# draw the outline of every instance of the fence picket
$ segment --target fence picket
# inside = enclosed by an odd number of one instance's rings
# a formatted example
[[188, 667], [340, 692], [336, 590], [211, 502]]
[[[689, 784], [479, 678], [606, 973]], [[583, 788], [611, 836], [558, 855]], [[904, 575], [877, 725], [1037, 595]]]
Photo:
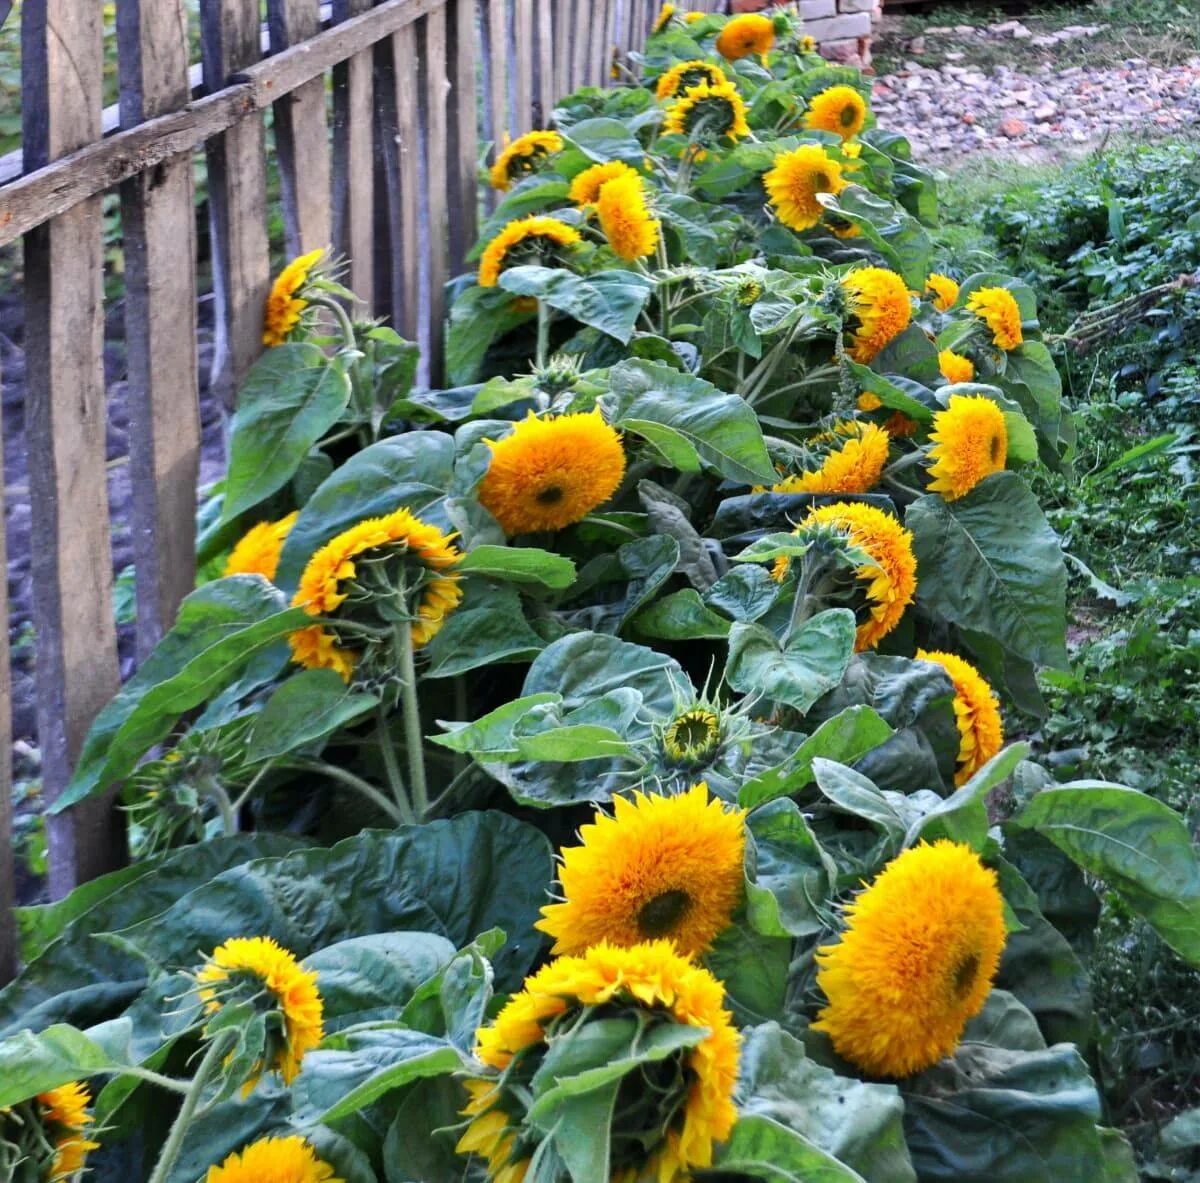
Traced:
[[424, 231], [429, 253], [427, 292], [428, 328], [425, 352], [431, 383], [440, 382], [442, 365], [442, 323], [445, 312], [445, 286], [449, 277], [449, 223], [447, 201], [449, 175], [447, 146], [448, 140], [447, 107], [447, 32], [446, 11], [444, 7], [430, 13], [423, 21], [423, 40], [425, 180], [427, 199], [427, 222]]
[[534, 126], [533, 113], [534, 87], [534, 56], [535, 52], [533, 0], [512, 0], [513, 40], [515, 49], [514, 62], [515, 92], [514, 121], [513, 135], [524, 134]]
[[[15, 900], [15, 848], [13, 843], [12, 752], [12, 709], [7, 578], [0, 578], [0, 652], [0, 850], [6, 851], [6, 857], [0, 859], [0, 988], [13, 979], [17, 970], [17, 939], [14, 909]], [[0, 429], [0, 572], [7, 573], [6, 531], [7, 516], [4, 503], [4, 439]]]
[[457, 272], [463, 268], [476, 235], [478, 202], [477, 191], [478, 122], [476, 68], [478, 49], [478, 10], [476, 0], [454, 0], [447, 8], [449, 18], [448, 43], [452, 47], [448, 63], [450, 87], [450, 108], [447, 145], [449, 212], [449, 248], [451, 270]]
[[399, 278], [396, 288], [399, 302], [395, 317], [397, 330], [410, 340], [420, 341], [421, 253], [420, 213], [421, 209], [420, 163], [421, 143], [417, 61], [417, 30], [411, 23], [393, 34], [392, 43], [395, 60], [395, 96], [397, 139], [399, 154], [397, 188], [391, 199], [398, 208], [399, 241], [393, 255]]
[[571, 50], [571, 70], [568, 91], [586, 85], [588, 72], [589, 30], [589, 20], [591, 9], [591, 0], [574, 0], [572, 17], [566, 32], [567, 43]]

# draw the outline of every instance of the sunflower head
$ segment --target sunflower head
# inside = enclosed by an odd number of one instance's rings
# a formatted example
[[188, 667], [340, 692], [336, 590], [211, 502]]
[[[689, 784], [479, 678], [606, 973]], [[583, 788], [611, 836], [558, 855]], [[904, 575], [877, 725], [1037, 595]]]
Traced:
[[738, 304], [744, 307], [751, 307], [764, 295], [764, 287], [762, 283], [752, 278], [748, 278], [739, 282], [735, 290], [735, 298]]
[[508, 190], [514, 181], [537, 171], [547, 157], [562, 151], [564, 144], [558, 133], [552, 131], [534, 130], [506, 144], [495, 160], [489, 175], [493, 188], [503, 191]]
[[846, 307], [852, 322], [849, 354], [857, 363], [868, 364], [892, 340], [907, 328], [911, 321], [912, 305], [908, 288], [900, 275], [888, 269], [876, 267], [861, 267], [843, 276], [840, 282], [845, 296]]
[[665, 729], [662, 741], [663, 750], [669, 760], [675, 764], [691, 768], [698, 768], [709, 762], [718, 750], [722, 740], [722, 727], [719, 712], [702, 703], [696, 703], [677, 713]]
[[1000, 287], [975, 289], [967, 299], [966, 307], [985, 324], [992, 335], [993, 344], [1005, 351], [1016, 349], [1023, 341], [1021, 312], [1015, 298], [1008, 289]]
[[334, 1176], [334, 1168], [318, 1158], [312, 1146], [300, 1135], [269, 1137], [261, 1139], [230, 1155], [221, 1164], [209, 1167], [204, 1183], [344, 1183]]
[[948, 383], [953, 384], [971, 382], [975, 376], [975, 368], [971, 359], [948, 349], [943, 349], [938, 354], [939, 371]]
[[579, 521], [613, 495], [624, 477], [625, 457], [620, 435], [596, 411], [541, 418], [531, 413], [499, 441], [487, 441], [491, 451], [491, 463], [479, 489], [479, 499], [509, 536], [546, 530], [555, 531]]
[[947, 312], [957, 300], [959, 292], [959, 284], [951, 278], [939, 273], [931, 273], [926, 279], [925, 294], [929, 296], [934, 307], [941, 312]]
[[652, 255], [657, 248], [660, 234], [660, 223], [652, 216], [647, 204], [645, 186], [640, 176], [633, 172], [629, 175], [619, 176], [604, 183], [600, 188], [596, 209], [600, 226], [612, 250], [619, 258], [630, 261]]
[[855, 88], [845, 85], [838, 85], [824, 90], [811, 99], [805, 117], [806, 126], [811, 129], [827, 131], [838, 135], [844, 140], [848, 140], [859, 133], [865, 124], [867, 112], [867, 105], [861, 94]]
[[669, 3], [664, 3], [656, 16], [651, 30], [652, 34], [656, 34], [662, 31], [669, 23], [677, 10], [677, 6]]
[[746, 105], [734, 84], [728, 81], [713, 85], [705, 80], [687, 88], [667, 110], [663, 125], [663, 133], [687, 136], [695, 144], [711, 144], [724, 137], [735, 141], [750, 135], [750, 129], [746, 119]]
[[510, 222], [490, 241], [481, 256], [478, 283], [484, 287], [496, 287], [502, 271], [516, 265], [565, 260], [582, 241], [579, 231], [555, 218], [537, 215], [531, 215]]
[[261, 522], [250, 528], [235, 545], [228, 558], [223, 572], [224, 576], [243, 574], [260, 574], [270, 581], [274, 579], [283, 545], [298, 516], [298, 510], [274, 522]]
[[720, 67], [702, 60], [690, 60], [674, 65], [660, 76], [656, 85], [656, 97], [661, 100], [669, 99], [702, 82], [712, 86], [720, 86], [728, 82], [727, 77]]
[[569, 200], [581, 209], [586, 210], [595, 205], [602, 187], [608, 182], [615, 179], [628, 176], [639, 177], [635, 169], [621, 161], [611, 161], [590, 166], [579, 173], [572, 179], [568, 194]]
[[310, 288], [321, 272], [321, 266], [328, 252], [323, 248], [304, 254], [291, 261], [275, 280], [268, 296], [264, 318], [262, 342], [266, 347], [273, 347], [285, 343], [301, 323], [309, 306]]
[[981, 1010], [990, 991], [1005, 943], [1003, 904], [995, 875], [968, 846], [941, 840], [931, 845], [923, 843], [902, 853], [846, 908], [847, 926], [838, 943], [818, 949], [818, 985], [828, 1000], [813, 1026], [828, 1033], [838, 1054], [875, 1076], [906, 1077], [927, 1068], [955, 1050], [967, 1021]]
[[819, 194], [838, 194], [846, 187], [841, 164], [828, 155], [821, 145], [807, 144], [775, 156], [771, 169], [762, 178], [771, 204], [781, 222], [793, 230], [804, 231], [817, 225], [826, 211], [817, 198]]
[[955, 690], [954, 708], [960, 739], [955, 780], [957, 786], [963, 785], [985, 764], [1000, 751], [1003, 743], [1003, 724], [994, 691], [974, 666], [959, 656], [944, 652], [918, 649], [915, 659], [938, 664], [951, 679]]
[[931, 480], [928, 487], [950, 501], [963, 497], [986, 477], [1005, 468], [1007, 457], [1007, 429], [1003, 413], [998, 405], [985, 396], [951, 395], [948, 406], [934, 415], [934, 428], [929, 437], [933, 445], [929, 452]]
[[728, 61], [735, 61], [753, 54], [765, 57], [773, 48], [775, 37], [774, 21], [760, 14], [745, 14], [733, 17], [725, 24], [716, 40], [715, 47], [718, 53]]
[[49, 1090], [12, 1107], [0, 1108], [0, 1168], [6, 1179], [44, 1180], [48, 1183], [73, 1183], [83, 1169], [88, 1155], [100, 1145], [87, 1136], [94, 1119], [88, 1108], [92, 1100], [87, 1086], [79, 1082], [72, 1082]]
[[818, 469], [791, 476], [774, 486], [772, 491], [781, 493], [852, 494], [868, 492], [878, 484], [888, 460], [890, 439], [886, 430], [872, 423], [855, 420], [840, 424], [827, 442], [838, 445], [830, 450]]
[[449, 536], [402, 507], [383, 517], [363, 520], [327, 542], [309, 558], [292, 603], [312, 616], [328, 618], [322, 623], [298, 631], [289, 636], [294, 661], [309, 668], [332, 668], [348, 682], [357, 664], [384, 676], [397, 667], [392, 641], [379, 638], [380, 626], [394, 631], [408, 621], [414, 649], [429, 643], [463, 598], [458, 576], [451, 570], [462, 557]]
[[624, 948], [601, 942], [580, 955], [559, 957], [526, 980], [524, 987], [477, 1036], [476, 1056], [497, 1073], [464, 1081], [470, 1099], [463, 1112], [471, 1120], [457, 1147], [460, 1153], [477, 1153], [486, 1159], [489, 1178], [500, 1183], [520, 1183], [546, 1134], [524, 1118], [530, 1105], [530, 1083], [545, 1060], [549, 1045], [586, 1037], [583, 1030], [595, 1021], [631, 1019], [643, 1033], [667, 1024], [705, 1029], [700, 1041], [625, 1077], [617, 1091], [610, 1155], [612, 1178], [683, 1183], [693, 1169], [711, 1166], [714, 1144], [728, 1138], [737, 1117], [733, 1096], [737, 1073], [739, 1038], [724, 1004], [723, 986], [706, 970], [690, 963], [666, 941], [652, 941]]
[[800, 49], [802, 53], [810, 54], [815, 52], [817, 47], [816, 39], [810, 35], [806, 35], [801, 36], [800, 45]]

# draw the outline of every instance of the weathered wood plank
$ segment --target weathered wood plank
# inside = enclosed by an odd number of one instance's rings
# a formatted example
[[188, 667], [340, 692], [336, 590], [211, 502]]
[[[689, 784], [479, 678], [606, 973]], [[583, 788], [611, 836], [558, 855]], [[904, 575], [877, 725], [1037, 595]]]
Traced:
[[393, 34], [392, 49], [396, 64], [395, 77], [396, 126], [399, 155], [397, 174], [397, 191], [391, 199], [398, 208], [398, 240], [392, 244], [398, 281], [394, 283], [399, 305], [395, 314], [396, 329], [406, 338], [419, 342], [422, 257], [420, 219], [422, 205], [420, 179], [421, 132], [416, 28], [410, 25]]
[[450, 171], [448, 180], [450, 265], [454, 272], [463, 268], [477, 232], [478, 191], [476, 174], [478, 150], [478, 131], [476, 65], [479, 46], [477, 27], [477, 0], [453, 0], [447, 9], [449, 24], [447, 35], [449, 45], [450, 101], [447, 154]]
[[[195, 318], [195, 216], [191, 155], [185, 154], [159, 163], [154, 169], [127, 180], [121, 190], [126, 270], [125, 318], [130, 398], [130, 454], [137, 605], [138, 658], [144, 658], [172, 622], [181, 599], [195, 586], [195, 507], [200, 445]], [[187, 14], [182, 0], [135, 0], [122, 8], [118, 28], [123, 120], [132, 126], [188, 102]]]
[[513, 0], [512, 18], [513, 22], [515, 101], [513, 113], [514, 135], [523, 134], [533, 127], [533, 102], [534, 94], [533, 71], [535, 46], [533, 32], [533, 0]]
[[[333, 67], [333, 186], [332, 235], [336, 253], [349, 258], [347, 285], [369, 309], [373, 304], [374, 282], [372, 238], [374, 229], [373, 52], [368, 48]], [[371, 0], [340, 0], [334, 9], [334, 18], [344, 22], [369, 11]]]
[[[51, 802], [63, 791], [90, 721], [118, 687], [105, 460], [105, 393], [102, 360], [103, 333], [101, 200], [94, 196], [30, 233], [25, 240], [25, 344], [27, 371], [26, 428], [33, 536], [38, 540], [32, 558], [37, 659], [38, 719], [45, 797]], [[102, 30], [100, 6], [67, 0], [27, 0], [23, 8], [23, 143], [28, 167], [39, 167], [100, 135]], [[56, 897], [121, 863], [124, 826], [107, 798], [48, 819], [50, 892]]]
[[519, 134], [513, 123], [508, 104], [508, 90], [510, 65], [509, 52], [508, 8], [507, 0], [488, 0], [488, 30], [489, 98], [491, 110], [491, 123], [494, 142], [493, 159], [504, 149], [507, 137]]
[[571, 71], [568, 90], [572, 91], [586, 84], [588, 73], [588, 58], [590, 43], [590, 34], [591, 0], [574, 0], [572, 5], [571, 26], [567, 33], [568, 41], [571, 51]]
[[[288, 252], [292, 256], [327, 246], [331, 239], [331, 156], [326, 116], [325, 78], [323, 74], [301, 84], [274, 104], [274, 131], [279, 163]], [[267, 0], [272, 53], [276, 53], [309, 40], [320, 32], [319, 0]]]
[[5, 487], [4, 476], [3, 434], [0, 430], [0, 850], [5, 854], [0, 859], [0, 986], [7, 984], [17, 973], [17, 939], [14, 909], [15, 903], [15, 863], [13, 839], [12, 772], [12, 704], [9, 639], [9, 610], [7, 588], [6, 515], [3, 492]]
[[552, 0], [537, 0], [535, 40], [536, 45], [537, 102], [534, 112], [534, 124], [541, 128], [548, 127], [556, 98], [556, 87]]
[[424, 113], [425, 174], [427, 219], [424, 231], [429, 251], [427, 304], [428, 322], [428, 338], [423, 351], [427, 360], [429, 384], [438, 385], [441, 379], [443, 346], [442, 326], [445, 313], [445, 286], [449, 277], [448, 154], [445, 149], [448, 141], [447, 97], [447, 31], [446, 8], [431, 13], [424, 19], [422, 44]]

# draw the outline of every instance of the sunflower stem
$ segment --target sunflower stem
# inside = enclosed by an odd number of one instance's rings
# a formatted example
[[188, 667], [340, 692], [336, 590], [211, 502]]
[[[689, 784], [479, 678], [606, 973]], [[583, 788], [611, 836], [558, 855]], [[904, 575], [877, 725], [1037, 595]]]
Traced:
[[411, 623], [404, 621], [397, 625], [395, 630], [402, 682], [402, 697], [403, 717], [409, 766], [409, 777], [412, 788], [412, 804], [417, 817], [423, 817], [429, 805], [418, 697]]
[[412, 806], [405, 788], [388, 725], [386, 710], [381, 703], [377, 709], [377, 735], [388, 781], [396, 806], [407, 822], [415, 820]]
[[229, 797], [222, 786], [211, 776], [206, 776], [202, 784], [202, 791], [217, 807], [222, 824], [223, 835], [227, 837], [233, 836], [238, 833], [236, 814]]
[[191, 1090], [191, 1082], [163, 1075], [148, 1069], [133, 1064], [120, 1069], [118, 1074], [134, 1077], [140, 1080], [152, 1083], [166, 1090], [186, 1095]]
[[545, 299], [538, 299], [537, 326], [537, 338], [535, 362], [536, 368], [542, 369], [547, 365], [548, 357], [551, 310]]
[[375, 805], [397, 825], [413, 823], [415, 819], [408, 806], [407, 798], [394, 802], [368, 782], [345, 769], [316, 759], [291, 759], [284, 767], [302, 771], [308, 771], [329, 777], [353, 789]]
[[340, 328], [343, 338], [344, 348], [351, 349], [356, 349], [356, 338], [352, 322], [345, 309], [339, 301], [318, 296], [310, 296], [310, 302], [332, 313]]

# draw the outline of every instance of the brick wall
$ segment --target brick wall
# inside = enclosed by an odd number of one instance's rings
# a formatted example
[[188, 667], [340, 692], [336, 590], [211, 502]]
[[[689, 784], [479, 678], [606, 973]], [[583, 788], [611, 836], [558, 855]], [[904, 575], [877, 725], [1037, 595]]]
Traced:
[[873, 24], [879, 19], [882, 10], [880, 0], [799, 0], [798, 7], [804, 22], [804, 31], [816, 40], [822, 55], [834, 61], [863, 66], [869, 65], [871, 60], [871, 37]]

